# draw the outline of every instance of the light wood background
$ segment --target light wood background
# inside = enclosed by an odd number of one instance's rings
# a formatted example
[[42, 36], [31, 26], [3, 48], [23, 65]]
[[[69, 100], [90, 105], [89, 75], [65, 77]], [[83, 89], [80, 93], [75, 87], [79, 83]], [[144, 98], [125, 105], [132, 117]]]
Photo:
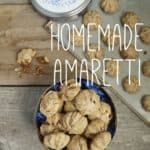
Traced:
[[[36, 131], [34, 127], [34, 114], [36, 107], [37, 102], [40, 95], [46, 87], [31, 87], [27, 86], [25, 87], [19, 86], [14, 87], [7, 86], [12, 85], [44, 84], [49, 84], [53, 76], [49, 76], [51, 71], [48, 72], [47, 76], [41, 77], [35, 77], [31, 75], [27, 75], [22, 79], [19, 78], [13, 70], [16, 66], [15, 60], [16, 56], [16, 52], [20, 49], [26, 47], [30, 47], [38, 49], [40, 53], [44, 54], [49, 52], [49, 36], [47, 32], [43, 29], [43, 25], [47, 22], [47, 19], [41, 16], [33, 10], [30, 4], [29, 5], [27, 0], [0, 0], [0, 67], [0, 85], [7, 85], [4, 87], [0, 86], [0, 150], [41, 150], [43, 149], [37, 137]], [[116, 135], [108, 149], [111, 150], [149, 150], [150, 146], [150, 128], [148, 127], [131, 112], [121, 101], [118, 97], [109, 91], [108, 91], [112, 98], [114, 102], [117, 109], [118, 119], [118, 124], [117, 131]], [[52, 63], [55, 58], [59, 57], [63, 60], [66, 58], [71, 60], [75, 59], [69, 53], [65, 53], [63, 52], [55, 53], [48, 55]]]
[[[70, 62], [74, 60], [74, 57], [70, 54], [63, 51], [62, 50], [58, 52], [58, 51], [54, 50], [52, 53], [50, 50], [50, 40], [49, 35], [45, 29], [44, 30], [44, 25], [46, 24], [48, 19], [42, 16], [41, 16], [33, 10], [31, 5], [25, 4], [7, 5], [2, 4], [4, 5], [0, 5], [0, 85], [41, 85], [50, 84], [51, 81], [53, 81], [53, 75], [52, 77], [53, 72], [54, 60], [55, 62], [56, 58], [60, 58], [62, 62], [66, 59], [69, 59]], [[47, 69], [45, 74], [41, 76], [36, 76], [31, 73], [29, 74], [24, 74], [21, 79], [14, 70], [17, 66], [16, 61], [17, 52], [23, 48], [32, 48], [37, 50], [39, 55], [46, 55], [48, 56], [50, 60], [50, 64], [48, 68]]]

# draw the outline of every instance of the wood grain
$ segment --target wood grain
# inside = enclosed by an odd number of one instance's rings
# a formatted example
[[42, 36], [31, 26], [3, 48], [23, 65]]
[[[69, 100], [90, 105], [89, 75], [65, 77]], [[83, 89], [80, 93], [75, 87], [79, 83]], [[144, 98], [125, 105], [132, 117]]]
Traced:
[[[43, 149], [37, 137], [36, 131], [34, 127], [34, 115], [39, 98], [41, 94], [45, 88], [41, 87], [15, 87], [17, 88], [11, 87], [4, 87], [0, 89], [0, 109], [2, 113], [0, 113], [0, 143], [4, 143], [4, 145], [9, 145], [10, 149], [8, 150], [41, 150]], [[113, 99], [114, 102], [117, 109], [118, 119], [118, 123], [117, 132], [113, 140], [108, 149], [109, 150], [117, 150], [115, 149], [124, 150], [149, 150], [150, 142], [150, 132], [149, 128], [134, 115], [124, 104], [122, 104], [118, 97], [117, 97], [109, 91], [109, 93]], [[4, 150], [6, 149], [1, 149]]]
[[0, 0], [0, 4], [26, 4], [30, 3], [30, 0]]

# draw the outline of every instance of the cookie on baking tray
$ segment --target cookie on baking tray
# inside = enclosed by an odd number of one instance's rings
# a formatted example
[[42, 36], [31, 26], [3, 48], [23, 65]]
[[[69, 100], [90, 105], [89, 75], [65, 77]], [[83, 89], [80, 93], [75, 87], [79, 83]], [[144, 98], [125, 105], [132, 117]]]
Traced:
[[150, 60], [146, 61], [142, 64], [142, 71], [144, 75], [145, 76], [150, 77]]
[[92, 30], [96, 30], [98, 27], [98, 26], [102, 24], [102, 18], [100, 13], [94, 10], [89, 10], [83, 17], [83, 24], [86, 26], [88, 26], [88, 24], [92, 24], [94, 25], [90, 25], [90, 29]]
[[119, 64], [117, 68], [117, 61], [114, 61], [112, 58], [111, 60], [107, 60], [105, 66], [105, 67], [107, 71], [106, 73], [108, 73], [106, 74], [112, 77], [113, 77], [117, 75], [117, 72], [119, 75], [120, 71], [120, 67], [121, 68]]
[[100, 6], [103, 10], [104, 12], [112, 14], [110, 13], [112, 13], [116, 12], [119, 8], [119, 0], [102, 0], [100, 4]]
[[145, 95], [142, 99], [142, 105], [145, 110], [146, 111], [150, 112], [150, 95]]
[[137, 77], [138, 76], [132, 75], [131, 78], [130, 82], [131, 81], [130, 85], [129, 82], [129, 77], [124, 78], [123, 83], [123, 87], [125, 91], [132, 94], [133, 93], [135, 93], [139, 91], [140, 89], [139, 81]]
[[105, 52], [103, 48], [102, 48], [96, 43], [91, 43], [89, 47], [91, 49], [86, 51], [86, 56], [88, 60], [95, 59], [100, 59], [104, 58], [104, 56]]
[[124, 59], [137, 59], [139, 56], [139, 54], [136, 50], [134, 45], [132, 44], [127, 48], [129, 49], [124, 50], [126, 49], [120, 50], [120, 56]]
[[132, 11], [129, 11], [125, 13], [122, 18], [122, 23], [123, 25], [126, 24], [132, 28], [134, 28], [136, 23], [140, 22], [139, 21], [139, 17], [136, 13]]
[[146, 44], [150, 44], [150, 26], [145, 26], [141, 28], [140, 35], [141, 40]]

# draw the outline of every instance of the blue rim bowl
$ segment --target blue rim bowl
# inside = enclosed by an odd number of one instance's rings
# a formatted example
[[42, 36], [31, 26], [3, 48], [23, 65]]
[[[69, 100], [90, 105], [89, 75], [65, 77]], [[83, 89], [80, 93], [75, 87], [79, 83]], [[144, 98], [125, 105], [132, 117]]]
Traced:
[[[116, 132], [117, 126], [117, 119], [116, 110], [113, 102], [111, 98], [103, 88], [95, 83], [93, 83], [90, 81], [85, 79], [81, 79], [81, 89], [90, 89], [95, 91], [100, 97], [101, 101], [105, 102], [110, 105], [113, 113], [113, 117], [110, 123], [109, 124], [107, 131], [111, 133], [112, 138], [113, 138]], [[39, 101], [38, 108], [36, 114], [36, 126], [38, 130], [38, 134], [39, 132], [39, 127], [40, 129], [41, 124], [45, 123], [46, 119], [46, 117], [40, 112], [39, 107], [40, 102]], [[51, 86], [45, 91], [43, 95], [45, 95], [48, 91], [52, 90], [53, 91], [58, 91], [60, 90], [60, 86], [61, 86], [60, 82], [56, 83], [56, 84]], [[40, 137], [40, 134], [39, 135], [40, 139], [43, 137]], [[80, 79], [77, 80], [80, 81]], [[41, 102], [41, 99], [40, 100]]]

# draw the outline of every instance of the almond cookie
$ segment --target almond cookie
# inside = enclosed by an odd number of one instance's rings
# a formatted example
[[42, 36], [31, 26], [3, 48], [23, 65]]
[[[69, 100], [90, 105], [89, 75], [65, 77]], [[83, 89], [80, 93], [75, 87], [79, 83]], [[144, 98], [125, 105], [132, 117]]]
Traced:
[[95, 112], [98, 108], [100, 103], [100, 99], [98, 95], [92, 90], [82, 90], [76, 97], [74, 101], [75, 106], [78, 111], [83, 115], [90, 115]]
[[97, 111], [96, 109], [95, 112], [92, 114], [88, 116], [89, 120], [99, 119], [102, 120], [107, 126], [109, 124], [113, 116], [113, 115], [110, 105], [104, 102], [100, 102], [100, 104]]
[[49, 58], [46, 56], [37, 56], [36, 59], [39, 64], [49, 64], [50, 62]]
[[132, 12], [126, 12], [122, 18], [122, 23], [123, 25], [126, 24], [130, 26], [132, 28], [134, 28], [136, 23], [137, 23], [139, 22], [139, 18], [136, 13]]
[[91, 121], [88, 125], [85, 132], [85, 136], [88, 138], [90, 138], [97, 134], [97, 133], [101, 132], [106, 131], [107, 127], [107, 125], [105, 124], [106, 123], [99, 119], [96, 119], [96, 120]]
[[62, 119], [62, 120], [61, 124], [63, 129], [65, 130], [63, 131], [66, 131], [70, 134], [75, 134], [79, 135], [77, 134], [82, 134], [85, 130], [88, 124], [87, 118], [83, 116], [78, 112], [68, 112], [70, 113], [66, 113]]
[[100, 109], [100, 114], [101, 114], [99, 118], [104, 122], [105, 122], [106, 125], [108, 125], [111, 120], [113, 116], [112, 110], [109, 104], [105, 103], [106, 102], [101, 102], [100, 108], [99, 111]]
[[111, 140], [111, 134], [108, 132], [102, 132], [104, 133], [100, 133], [96, 135], [92, 141], [91, 146], [90, 145], [91, 150], [105, 150], [109, 144]]
[[72, 112], [76, 111], [76, 109], [73, 103], [71, 102], [65, 102], [64, 107], [64, 111], [67, 112]]
[[44, 145], [48, 148], [50, 148], [56, 150], [60, 150], [67, 146], [67, 144], [68, 144], [70, 140], [70, 136], [66, 134], [62, 133], [64, 132], [59, 132], [57, 133], [53, 133], [45, 136], [44, 139]]
[[103, 12], [109, 13], [113, 13], [117, 11], [119, 7], [119, 0], [102, 0], [100, 4], [100, 7], [105, 11]]
[[58, 124], [63, 116], [63, 114], [59, 113], [57, 113], [52, 116], [48, 116], [46, 120], [47, 123], [56, 127], [57, 127]]
[[48, 124], [44, 123], [46, 124], [42, 124], [40, 128], [40, 134], [43, 136], [47, 135], [54, 131], [55, 130], [55, 126], [53, 125]]
[[86, 55], [87, 59], [91, 60], [92, 59], [100, 59], [104, 58], [104, 49], [103, 48], [99, 48], [101, 47], [96, 43], [91, 43], [93, 44], [89, 44], [91, 45], [89, 46], [91, 50], [92, 48], [92, 51], [87, 50]]
[[150, 44], [150, 26], [146, 26], [142, 27], [142, 28], [140, 32], [140, 37], [143, 42], [147, 44]]
[[26, 66], [30, 65], [34, 56], [36, 55], [36, 51], [32, 49], [23, 49], [18, 53], [17, 62], [17, 63], [21, 65]]
[[75, 136], [73, 136], [70, 142], [67, 147], [67, 150], [88, 150], [88, 147], [86, 139], [81, 136], [77, 135]]
[[118, 61], [115, 61], [113, 59], [106, 61], [106, 62], [105, 66], [106, 65], [105, 67], [107, 71], [107, 75], [112, 76], [113, 77], [117, 75], [117, 71], [118, 71], [119, 74], [120, 72], [120, 65], [117, 70], [117, 62]]
[[111, 45], [109, 46], [113, 46], [114, 43], [114, 46], [118, 46], [119, 44], [119, 38], [118, 37], [114, 38], [114, 33], [115, 35], [119, 33], [116, 33], [111, 29], [107, 31], [106, 35], [102, 35], [102, 39], [104, 43], [108, 46]]
[[135, 93], [140, 90], [139, 80], [138, 80], [137, 76], [133, 75], [131, 77], [131, 84], [129, 84], [129, 77], [126, 77], [123, 81], [123, 87], [125, 91], [132, 94], [133, 93]]
[[143, 107], [145, 110], [146, 111], [150, 112], [150, 95], [145, 95], [142, 99], [142, 103]]
[[83, 45], [84, 43], [83, 44], [84, 40], [84, 35], [83, 34], [79, 34], [76, 32], [74, 32], [74, 35], [72, 31], [71, 38], [71, 43], [75, 45], [73, 46], [79, 47]]
[[68, 79], [67, 84], [64, 82], [60, 89], [60, 93], [59, 93], [61, 98], [62, 98], [63, 101], [72, 101], [75, 97], [80, 91], [81, 87], [79, 83], [75, 83], [77, 82], [73, 79], [70, 80], [69, 81]]
[[90, 10], [84, 15], [83, 19], [83, 23], [85, 26], [89, 26], [87, 25], [91, 23], [92, 24], [94, 25], [90, 26], [91, 31], [92, 30], [96, 30], [98, 27], [98, 26], [102, 24], [102, 19], [100, 13], [94, 10]]
[[40, 112], [44, 114], [47, 118], [52, 116], [61, 110], [63, 106], [63, 102], [59, 97], [57, 92], [53, 91], [49, 91], [49, 92], [45, 94], [42, 98], [40, 105]]
[[120, 50], [120, 56], [124, 59], [137, 59], [139, 57], [139, 53], [135, 50], [135, 47], [132, 43], [128, 48], [127, 50]]
[[145, 76], [150, 77], [150, 61], [148, 60], [149, 61], [145, 61], [142, 66], [142, 71]]

